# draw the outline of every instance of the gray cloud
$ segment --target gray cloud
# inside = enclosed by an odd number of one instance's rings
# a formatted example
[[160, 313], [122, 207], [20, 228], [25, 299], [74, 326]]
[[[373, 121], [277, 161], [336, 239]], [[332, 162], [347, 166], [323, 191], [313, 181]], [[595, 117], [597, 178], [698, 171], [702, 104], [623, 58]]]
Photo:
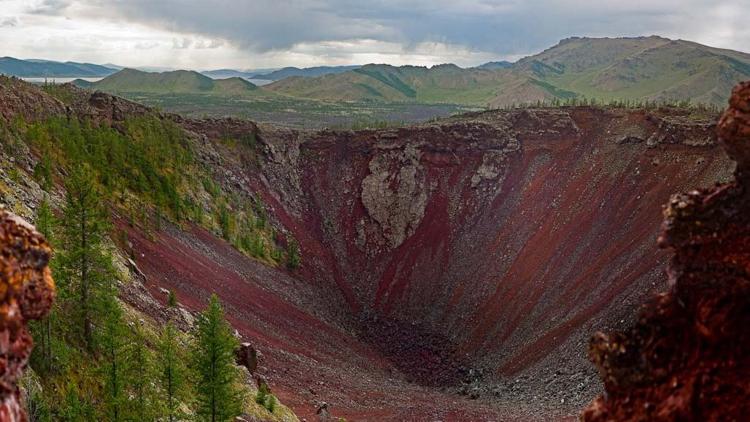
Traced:
[[0, 18], [0, 28], [15, 27], [19, 25], [19, 19], [16, 17], [9, 17], [7, 18]]
[[193, 43], [192, 39], [187, 38], [183, 38], [181, 39], [173, 39], [173, 48], [176, 49], [185, 49], [190, 48]]
[[750, 27], [746, 22], [750, 12], [749, 0], [327, 0], [0, 0], [0, 41], [6, 53], [24, 56], [44, 56], [82, 61], [126, 61], [134, 64], [191, 67], [269, 67], [291, 65], [300, 66], [376, 62], [423, 64], [452, 62], [467, 66], [495, 59], [513, 59], [538, 52], [569, 36], [619, 36], [656, 35], [687, 39], [718, 47], [747, 50], [750, 43]]
[[551, 45], [560, 39], [574, 35], [609, 36], [660, 34], [695, 39], [711, 28], [729, 27], [736, 34], [735, 47], [750, 42], [750, 36], [743, 23], [722, 15], [720, 10], [730, 10], [750, 16], [750, 2], [743, 0], [665, 0], [661, 1], [581, 0], [574, 1], [552, 0], [373, 0], [365, 2], [341, 0], [217, 0], [208, 2], [203, 0], [99, 0], [100, 4], [120, 17], [166, 29], [222, 38], [241, 48], [257, 52], [287, 49], [298, 43], [360, 39], [371, 39], [400, 43], [410, 47], [422, 42], [439, 42], [467, 46], [473, 49], [507, 55], [530, 53]]
[[48, 15], [57, 15], [61, 14], [72, 4], [72, 0], [43, 0], [41, 3], [30, 6], [27, 12], [31, 14]]

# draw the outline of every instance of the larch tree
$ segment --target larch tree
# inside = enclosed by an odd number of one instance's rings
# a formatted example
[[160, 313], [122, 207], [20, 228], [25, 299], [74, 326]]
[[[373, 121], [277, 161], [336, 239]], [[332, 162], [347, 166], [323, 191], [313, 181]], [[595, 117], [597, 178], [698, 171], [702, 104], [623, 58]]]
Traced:
[[103, 244], [108, 228], [107, 212], [103, 205], [103, 199], [97, 187], [94, 175], [87, 165], [81, 164], [73, 167], [66, 184], [66, 196], [62, 215], [60, 239], [59, 273], [60, 297], [63, 306], [67, 306], [70, 315], [74, 315], [75, 323], [73, 335], [78, 337], [89, 352], [95, 351], [94, 324], [103, 319], [104, 305], [107, 299], [112, 296], [110, 290], [114, 280], [112, 257], [105, 250]]
[[196, 387], [198, 402], [196, 414], [202, 420], [213, 422], [219, 422], [230, 421], [240, 414], [242, 409], [243, 395], [239, 387], [239, 373], [234, 364], [235, 350], [238, 346], [238, 341], [234, 336], [230, 326], [224, 317], [224, 313], [218, 298], [214, 293], [211, 297], [208, 307], [198, 316], [195, 336], [194, 367], [198, 373]]
[[131, 342], [128, 359], [129, 360], [128, 377], [128, 382], [131, 388], [132, 404], [132, 416], [135, 420], [142, 421], [156, 420], [158, 411], [158, 402], [155, 382], [153, 382], [156, 377], [153, 352], [149, 348], [146, 342], [146, 338], [141, 327], [137, 324], [131, 334]]
[[[32, 325], [32, 333], [38, 345], [33, 351], [32, 362], [40, 362], [40, 369], [45, 372], [52, 371], [52, 328], [53, 320], [56, 314], [54, 305], [48, 316]], [[36, 221], [36, 227], [39, 232], [44, 235], [50, 245], [55, 245], [54, 232], [55, 218], [49, 203], [45, 197], [41, 202], [37, 210]], [[54, 269], [56, 262], [53, 258], [49, 265]]]
[[114, 422], [128, 419], [129, 413], [129, 397], [127, 389], [130, 383], [128, 378], [129, 370], [127, 366], [129, 362], [128, 349], [130, 339], [127, 327], [123, 321], [122, 310], [115, 299], [111, 298], [105, 302], [106, 317], [103, 321], [98, 341], [102, 358], [101, 370], [104, 381], [104, 401], [107, 420]]
[[178, 333], [172, 323], [168, 323], [162, 331], [159, 341], [157, 357], [157, 364], [159, 372], [163, 404], [163, 419], [172, 422], [183, 419], [185, 415], [180, 410], [180, 404], [186, 400], [189, 396], [187, 381], [189, 373], [186, 365], [180, 354], [180, 345], [177, 338]]

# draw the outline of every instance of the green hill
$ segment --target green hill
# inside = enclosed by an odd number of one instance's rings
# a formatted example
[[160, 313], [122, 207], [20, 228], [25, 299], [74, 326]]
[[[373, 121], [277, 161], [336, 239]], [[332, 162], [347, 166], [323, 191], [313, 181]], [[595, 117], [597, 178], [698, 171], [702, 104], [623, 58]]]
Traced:
[[359, 68], [361, 66], [354, 65], [349, 66], [321, 66], [305, 68], [287, 67], [267, 73], [258, 73], [252, 76], [255, 78], [275, 81], [294, 76], [307, 77], [315, 77], [330, 74], [336, 74]]
[[172, 94], [210, 94], [239, 96], [252, 95], [259, 91], [258, 87], [247, 80], [237, 77], [215, 80], [197, 72], [182, 70], [158, 73], [153, 73], [130, 69], [124, 69], [97, 82], [88, 84], [82, 87], [90, 89], [95, 89], [116, 94], [131, 93]]
[[368, 65], [343, 73], [312, 78], [288, 78], [266, 86], [271, 91], [306, 98], [337, 101], [414, 102], [447, 103], [497, 107], [513, 104], [579, 98], [595, 98], [599, 100], [664, 101], [690, 101], [721, 105], [725, 103], [732, 86], [741, 80], [750, 79], [750, 54], [714, 48], [687, 41], [652, 36], [632, 38], [569, 38], [536, 55], [525, 58], [511, 65], [487, 66], [465, 69], [452, 65], [441, 65], [430, 68], [410, 66]]
[[336, 101], [397, 101], [437, 103], [442, 102], [477, 104], [492, 98], [496, 88], [506, 82], [505, 72], [485, 69], [462, 69], [454, 65], [441, 65], [432, 67], [404, 66], [399, 67], [370, 64], [357, 69], [339, 74], [333, 74], [315, 78], [288, 78], [266, 86], [269, 90], [290, 95], [316, 99]]
[[642, 38], [606, 39], [573, 38], [561, 41], [558, 45], [546, 51], [518, 62], [514, 67], [531, 74], [550, 84], [590, 98], [606, 99], [659, 100], [675, 101], [688, 100], [705, 103], [724, 104], [732, 88], [737, 82], [750, 78], [750, 55], [734, 51], [718, 49], [683, 40], [671, 40], [659, 37]]

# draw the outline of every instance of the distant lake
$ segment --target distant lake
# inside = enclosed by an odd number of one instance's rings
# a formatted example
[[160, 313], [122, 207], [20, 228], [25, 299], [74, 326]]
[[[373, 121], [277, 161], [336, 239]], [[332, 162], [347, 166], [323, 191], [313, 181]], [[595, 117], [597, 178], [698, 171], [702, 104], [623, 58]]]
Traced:
[[[45, 78], [48, 83], [52, 83], [61, 84], [71, 82], [74, 80], [79, 79], [84, 80], [90, 82], [97, 82], [103, 79], [103, 77], [47, 77], [49, 78], [39, 77], [22, 77], [22, 79], [28, 82], [35, 83], [45, 83]], [[275, 82], [271, 80], [259, 79], [245, 79], [258, 86], [262, 86]]]
[[250, 82], [258, 86], [261, 86], [269, 84], [275, 81], [271, 80], [259, 79], [246, 79]]
[[46, 79], [47, 83], [52, 83], [61, 84], [71, 82], [74, 80], [79, 79], [84, 80], [90, 82], [95, 82], [100, 81], [103, 77], [78, 77], [80, 78], [72, 77], [46, 77], [48, 78], [40, 77], [22, 77], [22, 79], [28, 82], [35, 83], [44, 83]]

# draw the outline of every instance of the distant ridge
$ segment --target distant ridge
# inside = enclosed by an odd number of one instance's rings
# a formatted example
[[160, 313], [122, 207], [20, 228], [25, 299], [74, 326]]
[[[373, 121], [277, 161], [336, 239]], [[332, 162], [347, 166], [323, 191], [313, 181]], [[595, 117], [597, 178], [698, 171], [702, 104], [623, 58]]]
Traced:
[[[371, 64], [360, 66], [323, 66], [300, 69], [291, 67], [264, 73], [223, 69], [204, 72], [178, 71], [152, 73], [129, 69], [112, 74], [115, 70], [95, 65], [70, 63], [58, 64], [78, 68], [76, 77], [92, 76], [105, 71], [110, 76], [88, 87], [118, 93], [205, 93], [227, 95], [279, 95], [325, 101], [430, 103], [492, 108], [541, 102], [563, 102], [583, 100], [641, 102], [689, 102], [719, 105], [725, 104], [731, 89], [737, 82], [750, 79], [750, 54], [711, 47], [688, 41], [649, 36], [624, 38], [598, 38], [570, 37], [539, 53], [511, 63], [506, 61], [494, 61], [470, 68], [461, 68], [453, 64], [443, 64], [430, 67]], [[20, 69], [24, 66], [46, 66], [48, 75], [62, 76], [65, 72], [49, 70], [52, 62], [30, 60], [19, 64], [16, 58], [0, 59], [0, 65], [15, 66], [15, 74], [39, 73]], [[253, 78], [276, 81], [260, 88], [248, 81]], [[89, 85], [77, 80], [79, 86]]]
[[115, 73], [118, 69], [111, 68], [105, 66], [87, 63], [67, 62], [59, 62], [33, 59], [29, 60], [23, 60], [10, 57], [2, 57], [0, 60], [0, 74], [11, 76], [30, 78], [78, 77], [104, 77]]
[[513, 63], [508, 61], [495, 61], [491, 62], [488, 62], [478, 66], [475, 67], [478, 69], [485, 69], [489, 70], [504, 69], [511, 68], [513, 65]]
[[215, 70], [203, 71], [199, 73], [214, 79], [224, 79], [233, 77], [237, 77], [249, 79], [253, 79], [256, 74], [255, 72], [250, 72], [231, 69], [217, 69]]
[[236, 77], [224, 79], [214, 79], [194, 71], [181, 70], [157, 73], [146, 72], [133, 69], [124, 69], [97, 82], [83, 84], [78, 81], [73, 82], [82, 87], [116, 93], [195, 93], [229, 95], [245, 95], [256, 91], [259, 87], [244, 79]]
[[569, 38], [538, 54], [524, 58], [515, 63], [491, 62], [474, 68], [462, 69], [454, 65], [441, 65], [430, 68], [413, 66], [368, 65], [349, 71], [312, 78], [287, 78], [268, 85], [267, 89], [288, 95], [331, 101], [375, 101], [440, 102], [495, 107], [544, 101], [565, 101], [584, 98], [605, 101], [685, 101], [721, 105], [725, 103], [733, 86], [740, 81], [750, 79], [750, 54], [715, 48], [688, 41], [652, 36], [629, 38]]
[[356, 65], [351, 65], [349, 66], [323, 66], [304, 68], [288, 67], [271, 72], [262, 74], [255, 74], [252, 78], [271, 80], [275, 81], [290, 77], [316, 77], [325, 75], [342, 73], [360, 68], [362, 66]]

